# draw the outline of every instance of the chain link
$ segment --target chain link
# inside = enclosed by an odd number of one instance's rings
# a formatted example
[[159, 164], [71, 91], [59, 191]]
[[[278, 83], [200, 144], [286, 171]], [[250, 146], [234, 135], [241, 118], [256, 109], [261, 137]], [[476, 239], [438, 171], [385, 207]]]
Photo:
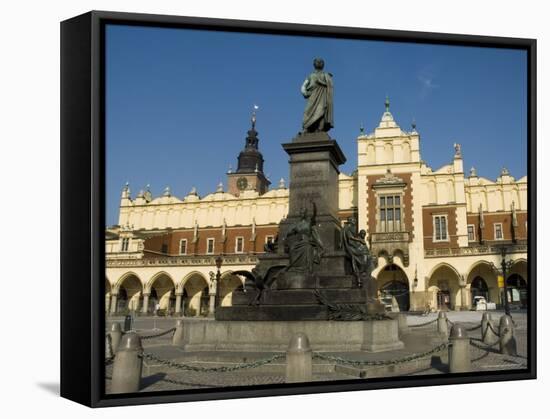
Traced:
[[277, 354], [271, 357], [247, 363], [240, 363], [236, 365], [215, 367], [202, 367], [183, 363], [179, 363], [163, 359], [151, 353], [143, 352], [142, 357], [148, 360], [154, 361], [166, 366], [187, 371], [200, 372], [229, 372], [239, 370], [256, 368], [273, 362], [285, 358], [287, 354]]
[[443, 350], [450, 346], [451, 343], [445, 342], [425, 352], [417, 354], [413, 354], [403, 358], [390, 360], [368, 361], [370, 360], [353, 360], [335, 356], [328, 355], [316, 352], [313, 353], [313, 358], [315, 358], [334, 362], [340, 364], [359, 366], [373, 366], [396, 365], [427, 357]]
[[488, 345], [484, 343], [482, 344], [477, 343], [472, 340], [470, 340], [470, 344], [475, 347], [482, 350], [486, 350], [495, 347], [496, 345], [501, 343], [509, 329], [504, 329], [502, 336], [498, 335], [496, 336], [500, 336], [498, 340], [492, 344]]
[[407, 327], [411, 328], [427, 326], [428, 325], [437, 322], [438, 319], [437, 318], [433, 320], [425, 323], [413, 325], [410, 325]]
[[[498, 337], [502, 336], [500, 334], [500, 333], [495, 330], [492, 325], [491, 322], [488, 322], [488, 328], [490, 328], [493, 333], [494, 334]], [[507, 331], [507, 329], [504, 330]]]
[[466, 331], [474, 331], [481, 328], [482, 326], [481, 322], [479, 325], [469, 328], [466, 328]]
[[146, 340], [160, 337], [171, 333], [175, 332], [176, 328], [174, 328], [176, 327], [172, 328], [154, 335], [142, 336], [140, 336], [141, 340]]

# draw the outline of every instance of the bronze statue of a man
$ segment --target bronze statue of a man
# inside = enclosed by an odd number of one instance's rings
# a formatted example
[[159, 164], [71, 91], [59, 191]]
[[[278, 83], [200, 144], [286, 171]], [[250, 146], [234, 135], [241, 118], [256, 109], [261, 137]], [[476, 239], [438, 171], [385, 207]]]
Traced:
[[333, 83], [331, 74], [323, 71], [324, 65], [324, 61], [320, 58], [315, 58], [313, 64], [315, 70], [306, 79], [301, 87], [301, 91], [307, 102], [303, 117], [303, 132], [325, 132], [333, 128]]

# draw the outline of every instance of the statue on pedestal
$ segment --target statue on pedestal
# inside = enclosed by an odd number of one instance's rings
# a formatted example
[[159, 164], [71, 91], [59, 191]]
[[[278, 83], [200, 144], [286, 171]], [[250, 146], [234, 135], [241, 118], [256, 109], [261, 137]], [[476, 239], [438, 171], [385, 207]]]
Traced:
[[333, 83], [331, 74], [323, 71], [324, 65], [324, 61], [320, 58], [314, 58], [314, 71], [305, 80], [301, 88], [301, 92], [308, 101], [303, 116], [303, 132], [328, 132], [333, 126]]

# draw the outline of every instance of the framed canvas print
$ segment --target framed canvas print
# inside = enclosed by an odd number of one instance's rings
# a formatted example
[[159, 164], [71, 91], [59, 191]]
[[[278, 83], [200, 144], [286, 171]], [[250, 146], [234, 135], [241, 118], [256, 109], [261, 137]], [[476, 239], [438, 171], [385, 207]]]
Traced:
[[104, 12], [91, 12], [61, 23], [62, 346], [61, 394], [89, 407], [526, 379], [536, 378], [535, 166], [536, 40]]

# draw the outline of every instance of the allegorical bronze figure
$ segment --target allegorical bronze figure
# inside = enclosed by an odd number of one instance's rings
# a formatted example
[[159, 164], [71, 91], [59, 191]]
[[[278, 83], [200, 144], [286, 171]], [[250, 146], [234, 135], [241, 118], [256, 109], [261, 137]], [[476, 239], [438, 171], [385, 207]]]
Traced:
[[315, 58], [313, 64], [315, 70], [306, 79], [301, 87], [301, 91], [307, 102], [303, 117], [303, 132], [311, 132], [328, 131], [334, 126], [333, 121], [333, 87], [332, 74], [323, 71], [324, 65], [324, 61], [320, 58]]
[[289, 264], [286, 270], [297, 270], [304, 271], [308, 273], [312, 273], [314, 264], [319, 264], [322, 255], [324, 251], [322, 242], [316, 229], [316, 207], [313, 202], [313, 211], [310, 217], [305, 207], [300, 210], [300, 218], [291, 227], [287, 233], [285, 240], [289, 244]]

